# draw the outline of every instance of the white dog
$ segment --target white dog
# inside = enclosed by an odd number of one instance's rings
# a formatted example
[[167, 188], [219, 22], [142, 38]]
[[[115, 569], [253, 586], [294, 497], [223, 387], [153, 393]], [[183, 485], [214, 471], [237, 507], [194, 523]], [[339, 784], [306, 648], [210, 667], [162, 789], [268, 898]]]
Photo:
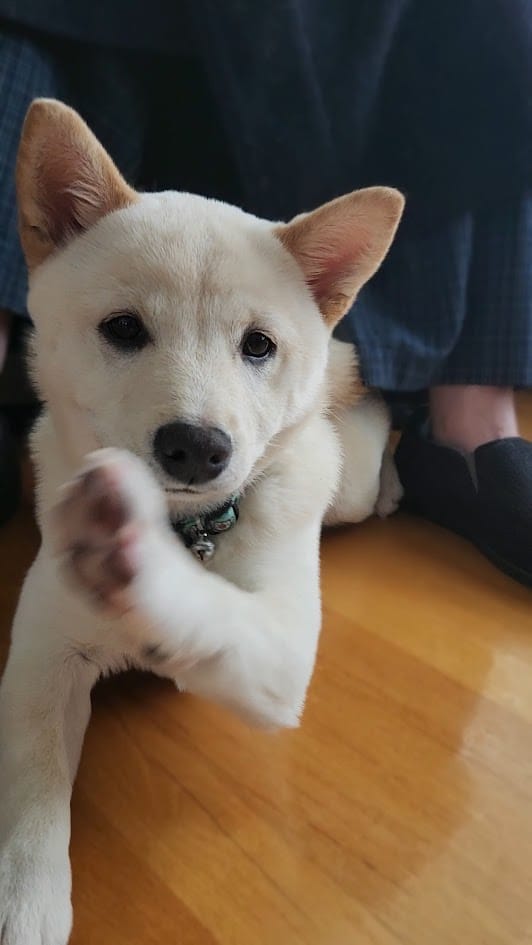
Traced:
[[17, 172], [21, 236], [30, 274], [29, 308], [34, 321], [33, 370], [46, 407], [33, 436], [42, 545], [22, 591], [0, 695], [0, 937], [2, 945], [65, 945], [70, 933], [69, 800], [89, 714], [91, 689], [100, 675], [136, 665], [174, 679], [183, 688], [228, 706], [256, 725], [297, 726], [313, 668], [320, 626], [319, 543], [322, 522], [358, 521], [376, 511], [393, 511], [399, 497], [397, 478], [385, 453], [389, 424], [380, 402], [360, 395], [351, 347], [330, 341], [331, 331], [386, 255], [401, 216], [404, 199], [395, 191], [379, 187], [349, 194], [287, 224], [273, 224], [216, 201], [180, 193], [138, 195], [123, 180], [107, 154], [75, 112], [55, 101], [39, 100], [31, 106], [23, 132]]

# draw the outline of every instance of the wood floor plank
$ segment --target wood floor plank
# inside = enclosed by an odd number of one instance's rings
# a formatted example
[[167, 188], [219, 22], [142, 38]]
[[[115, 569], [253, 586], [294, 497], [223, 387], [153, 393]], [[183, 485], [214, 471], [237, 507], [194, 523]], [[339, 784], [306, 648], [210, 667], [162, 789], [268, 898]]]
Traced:
[[[532, 690], [528, 683], [532, 672], [532, 652], [529, 645], [531, 624], [530, 591], [501, 574], [464, 540], [436, 526], [399, 514], [393, 520], [368, 522], [359, 527], [356, 543], [348, 529], [328, 536], [324, 550], [324, 607], [350, 618], [359, 626], [371, 626], [372, 632], [393, 644], [398, 641], [401, 647], [442, 672], [459, 680], [474, 691], [480, 688], [502, 703], [506, 702], [532, 721]], [[387, 593], [381, 593], [379, 583], [386, 582]], [[383, 547], [388, 549], [383, 563]]]
[[[169, 682], [131, 673], [96, 687], [93, 713], [72, 805], [75, 927], [71, 945], [349, 945], [532, 945], [532, 594], [500, 574], [467, 543], [429, 524], [400, 515], [385, 523], [374, 521], [326, 536], [323, 543], [324, 626], [317, 666], [301, 730], [273, 735], [251, 731], [222, 710], [176, 691]], [[20, 583], [38, 541], [28, 510], [0, 532], [0, 652], [6, 651], [10, 621]], [[532, 437], [532, 397], [519, 395], [523, 430]]]

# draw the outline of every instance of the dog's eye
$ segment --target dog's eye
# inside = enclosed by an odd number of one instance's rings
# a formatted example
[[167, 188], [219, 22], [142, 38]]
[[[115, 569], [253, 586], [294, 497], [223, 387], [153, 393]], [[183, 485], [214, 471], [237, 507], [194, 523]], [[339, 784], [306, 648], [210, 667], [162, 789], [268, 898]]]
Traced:
[[245, 337], [242, 344], [242, 352], [245, 357], [257, 360], [262, 360], [272, 355], [276, 349], [274, 342], [266, 335], [259, 331], [251, 331]]
[[133, 314], [125, 312], [108, 318], [101, 323], [99, 327], [99, 331], [107, 341], [116, 347], [123, 350], [138, 350], [145, 346], [149, 341], [149, 336], [140, 318]]

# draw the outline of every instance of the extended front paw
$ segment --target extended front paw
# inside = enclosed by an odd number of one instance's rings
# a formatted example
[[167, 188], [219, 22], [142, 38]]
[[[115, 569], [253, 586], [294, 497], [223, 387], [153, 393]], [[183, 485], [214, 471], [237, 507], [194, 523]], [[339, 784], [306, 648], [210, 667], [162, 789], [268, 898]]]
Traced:
[[62, 497], [52, 516], [52, 525], [57, 551], [64, 556], [65, 565], [72, 580], [96, 602], [115, 616], [128, 612], [134, 605], [130, 590], [142, 567], [142, 552], [149, 533], [164, 527], [166, 512], [163, 495], [145, 465], [136, 457], [124, 451], [105, 449], [92, 454], [76, 479], [62, 489]]
[[43, 855], [42, 850], [36, 850], [29, 838], [26, 844], [7, 845], [0, 852], [0, 945], [67, 945], [72, 924], [72, 912], [70, 896], [71, 879], [68, 858], [51, 854]]

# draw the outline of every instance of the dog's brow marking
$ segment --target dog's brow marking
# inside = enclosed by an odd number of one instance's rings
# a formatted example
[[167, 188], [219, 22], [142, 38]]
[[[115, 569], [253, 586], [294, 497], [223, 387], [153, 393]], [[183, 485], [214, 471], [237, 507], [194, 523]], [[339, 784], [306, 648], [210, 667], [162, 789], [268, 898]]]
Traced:
[[143, 658], [158, 663], [167, 662], [170, 658], [168, 654], [163, 650], [161, 644], [154, 644], [143, 647], [141, 652]]
[[93, 661], [87, 656], [88, 655], [81, 650], [79, 650], [77, 655], [85, 662], [87, 663], [91, 663]]

